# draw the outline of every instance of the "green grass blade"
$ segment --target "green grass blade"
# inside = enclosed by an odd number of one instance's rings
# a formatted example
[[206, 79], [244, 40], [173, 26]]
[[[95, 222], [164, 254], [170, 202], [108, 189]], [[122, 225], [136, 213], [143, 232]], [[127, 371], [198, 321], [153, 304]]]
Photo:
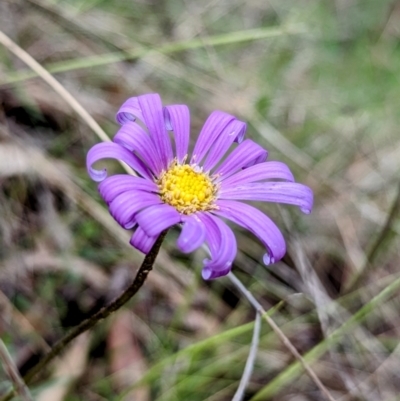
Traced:
[[[280, 36], [297, 34], [305, 32], [299, 28], [289, 27], [272, 27], [268, 28], [262, 28], [232, 32], [232, 33], [218, 35], [165, 44], [161, 46], [152, 48], [145, 47], [124, 51], [111, 53], [95, 56], [87, 57], [44, 65], [44, 68], [51, 73], [56, 73], [98, 67], [122, 61], [142, 58], [152, 52], [168, 54], [210, 46], [220, 46], [258, 40]], [[33, 71], [27, 71], [8, 75], [7, 79], [2, 83], [7, 84], [20, 82], [37, 76]]]
[[[344, 334], [348, 333], [353, 326], [362, 322], [375, 307], [390, 297], [400, 286], [400, 278], [399, 278], [385, 288], [377, 295], [350, 318], [340, 327], [334, 331], [331, 335], [308, 352], [304, 357], [307, 363], [311, 364], [314, 361], [319, 358], [328, 350], [330, 346], [338, 343]], [[303, 371], [303, 369], [299, 362], [295, 362], [252, 397], [250, 401], [258, 401], [267, 399], [278, 392], [283, 386], [287, 386], [299, 376]]]

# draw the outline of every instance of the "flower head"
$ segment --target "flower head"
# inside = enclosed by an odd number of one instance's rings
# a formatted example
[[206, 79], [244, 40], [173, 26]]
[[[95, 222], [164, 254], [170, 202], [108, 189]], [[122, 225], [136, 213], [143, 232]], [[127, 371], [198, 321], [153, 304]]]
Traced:
[[[223, 219], [228, 219], [252, 232], [268, 250], [264, 257], [264, 264], [273, 263], [281, 259], [286, 252], [285, 241], [279, 229], [268, 217], [256, 208], [240, 201], [265, 201], [297, 205], [305, 213], [310, 213], [314, 197], [309, 187], [294, 182], [293, 174], [283, 162], [266, 161], [268, 152], [250, 139], [243, 140], [247, 125], [229, 114], [215, 110], [206, 121], [200, 133], [190, 158], [188, 154], [190, 123], [189, 111], [186, 105], [171, 105], [163, 107], [158, 94], [149, 94], [128, 99], [121, 107], [116, 118], [121, 127], [114, 137], [113, 142], [96, 144], [87, 154], [87, 168], [92, 179], [100, 183], [99, 191], [109, 207], [110, 213], [123, 228], [134, 229], [130, 244], [144, 253], [148, 253], [160, 233], [173, 225], [182, 224], [182, 229], [176, 245], [184, 252], [191, 252], [206, 242], [211, 255], [209, 259], [205, 259], [202, 274], [204, 279], [211, 279], [225, 275], [229, 272], [237, 251], [235, 236]], [[125, 162], [136, 172], [137, 176], [125, 174], [108, 177], [106, 170], [96, 170], [91, 166], [102, 158], [114, 158]], [[239, 143], [230, 154], [224, 157], [233, 142]]]

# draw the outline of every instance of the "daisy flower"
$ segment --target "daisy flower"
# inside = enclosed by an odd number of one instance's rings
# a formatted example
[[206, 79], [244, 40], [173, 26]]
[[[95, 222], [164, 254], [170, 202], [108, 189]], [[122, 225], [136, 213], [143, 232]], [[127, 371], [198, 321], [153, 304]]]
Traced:
[[[147, 254], [162, 231], [177, 224], [183, 226], [176, 244], [183, 253], [192, 252], [204, 243], [208, 246], [210, 257], [204, 260], [202, 275], [204, 279], [212, 279], [226, 275], [230, 270], [237, 251], [236, 238], [224, 220], [229, 220], [246, 229], [256, 236], [267, 249], [263, 259], [265, 264], [275, 263], [283, 257], [286, 251], [285, 241], [279, 229], [271, 219], [256, 208], [241, 201], [263, 201], [297, 205], [303, 213], [310, 213], [313, 201], [313, 193], [309, 187], [295, 182], [292, 173], [284, 163], [266, 160], [268, 155], [267, 151], [250, 139], [245, 139], [246, 124], [230, 114], [215, 110], [207, 119], [200, 133], [191, 155], [188, 155], [190, 128], [190, 115], [187, 105], [170, 105], [163, 107], [159, 94], [147, 94], [129, 99], [119, 109], [116, 118], [121, 127], [111, 142], [95, 144], [87, 153], [87, 166], [90, 177], [99, 183], [99, 192], [108, 206], [110, 213], [123, 228], [133, 230], [130, 245]], [[107, 170], [95, 170], [92, 165], [103, 158], [113, 158], [124, 162], [134, 170], [137, 175], [119, 174], [107, 177]], [[231, 152], [226, 154], [234, 142], [238, 144]]]

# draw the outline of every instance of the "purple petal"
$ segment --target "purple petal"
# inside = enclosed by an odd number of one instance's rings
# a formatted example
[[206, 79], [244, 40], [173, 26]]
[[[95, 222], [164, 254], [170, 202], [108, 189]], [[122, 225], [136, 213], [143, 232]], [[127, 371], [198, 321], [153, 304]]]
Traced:
[[125, 228], [132, 228], [136, 220], [136, 214], [142, 209], [154, 205], [163, 203], [158, 195], [142, 191], [134, 190], [130, 190], [119, 195], [110, 203], [109, 208], [110, 213], [121, 226]]
[[271, 219], [257, 209], [249, 205], [240, 202], [225, 200], [218, 200], [216, 203], [219, 209], [212, 212], [215, 214], [228, 219], [252, 232], [264, 245], [267, 249], [269, 253], [264, 256], [264, 264], [274, 263], [281, 259], [284, 255], [286, 251], [285, 241], [279, 229]]
[[155, 205], [147, 208], [138, 213], [135, 217], [137, 222], [149, 236], [155, 236], [159, 235], [162, 231], [178, 223], [181, 221], [181, 215], [176, 209], [171, 206], [167, 204], [162, 204], [158, 205]]
[[203, 166], [204, 170], [207, 171], [211, 170], [221, 159], [237, 137], [241, 142], [246, 132], [247, 125], [243, 122], [235, 119], [224, 128], [215, 141], [207, 156], [206, 160]]
[[268, 155], [267, 151], [253, 141], [249, 139], [243, 141], [240, 145], [235, 148], [232, 152], [224, 161], [214, 172], [214, 174], [219, 174], [220, 176], [219, 181], [223, 180], [240, 170], [265, 161]]
[[174, 132], [175, 143], [176, 149], [176, 155], [179, 163], [181, 163], [188, 152], [189, 139], [190, 133], [190, 113], [188, 107], [185, 105], [169, 105], [164, 108], [164, 114], [166, 129]]
[[222, 199], [248, 200], [273, 202], [290, 204], [298, 206], [305, 213], [309, 214], [311, 211], [313, 203], [313, 193], [310, 188], [302, 184], [289, 182], [277, 182], [273, 183], [269, 182], [263, 183], [253, 183], [229, 187], [219, 192], [219, 198]]
[[128, 122], [136, 121], [136, 117], [137, 118], [143, 121], [143, 117], [139, 103], [138, 98], [136, 97], [132, 97], [125, 101], [118, 111], [116, 115], [116, 119], [119, 124], [122, 125]]
[[294, 178], [290, 170], [286, 164], [279, 162], [273, 161], [268, 162], [260, 163], [242, 170], [226, 179], [221, 182], [221, 190], [226, 189], [232, 186], [273, 179], [279, 179], [294, 182]]
[[165, 127], [164, 116], [162, 104], [159, 94], [146, 94], [138, 97], [139, 104], [141, 109], [145, 125], [147, 126], [148, 130], [156, 149], [157, 149], [163, 168], [166, 170], [173, 159], [173, 153], [170, 139]]
[[117, 196], [125, 192], [133, 190], [140, 191], [153, 192], [157, 192], [158, 188], [154, 182], [138, 177], [132, 176], [125, 174], [119, 174], [107, 178], [99, 184], [98, 189], [105, 202], [108, 203], [112, 202], [115, 198]]
[[213, 111], [206, 121], [200, 133], [194, 148], [193, 153], [191, 160], [191, 163], [195, 163], [199, 164], [220, 134], [224, 129], [235, 117], [229, 114], [219, 111]]
[[135, 151], [145, 163], [157, 177], [161, 172], [163, 168], [162, 163], [157, 154], [157, 152], [149, 135], [136, 123], [132, 122], [128, 122], [122, 126], [113, 139], [114, 142], [126, 148], [131, 151]]
[[206, 236], [206, 231], [205, 227], [203, 223], [196, 214], [194, 214], [187, 216], [182, 216], [183, 227], [177, 242], [178, 247], [180, 248], [183, 253], [188, 253], [193, 251], [202, 245], [205, 240]]
[[143, 229], [139, 226], [138, 226], [132, 236], [130, 242], [131, 245], [140, 251], [146, 254], [149, 253], [149, 252], [156, 241], [158, 237], [158, 236], [151, 237], [147, 235]]
[[220, 219], [208, 213], [198, 213], [199, 217], [203, 222], [206, 227], [206, 240], [210, 250], [211, 255], [211, 259], [205, 259], [202, 273], [202, 277], [206, 280], [217, 278], [228, 274], [231, 269], [232, 264], [237, 252], [237, 246], [235, 237], [231, 229]]
[[88, 173], [93, 180], [99, 182], [103, 181], [107, 176], [107, 169], [99, 170], [92, 169], [92, 165], [99, 160], [106, 158], [112, 158], [120, 160], [126, 163], [134, 170], [141, 175], [151, 180], [152, 178], [151, 174], [147, 168], [140, 159], [129, 151], [118, 144], [108, 142], [106, 143], [100, 143], [95, 145], [89, 150], [86, 161]]

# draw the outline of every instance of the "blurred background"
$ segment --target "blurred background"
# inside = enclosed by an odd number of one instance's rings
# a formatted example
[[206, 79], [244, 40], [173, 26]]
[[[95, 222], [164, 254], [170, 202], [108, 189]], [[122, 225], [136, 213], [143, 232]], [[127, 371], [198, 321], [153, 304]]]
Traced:
[[[291, 206], [259, 205], [283, 230], [289, 249], [284, 261], [267, 267], [262, 264], [263, 248], [255, 238], [235, 226], [239, 249], [233, 270], [266, 310], [275, 307], [272, 318], [307, 359], [335, 400], [400, 400], [399, 236], [400, 98], [400, 1], [394, 0], [124, 0], [0, 0], [0, 28], [58, 80], [111, 137], [118, 130], [113, 115], [127, 97], [158, 91], [165, 103], [184, 103], [190, 106], [193, 142], [210, 111], [221, 109], [249, 123], [248, 136], [269, 150], [269, 159], [286, 161], [298, 181], [309, 185], [315, 193], [315, 209], [307, 217]], [[63, 333], [112, 299], [129, 283], [143, 256], [129, 246], [129, 233], [120, 228], [109, 215], [85, 169], [85, 152], [100, 139], [56, 92], [4, 46], [0, 46], [0, 336], [23, 375]], [[171, 230], [146, 285], [126, 307], [79, 338], [30, 387], [36, 401], [160, 400], [231, 401], [241, 378], [251, 342], [255, 311], [227, 278], [205, 283], [200, 276], [203, 250], [183, 256], [174, 246], [179, 230]], [[243, 399], [291, 401], [324, 400], [323, 396], [264, 320], [254, 370]], [[4, 369], [0, 366], [0, 395], [11, 386]], [[111, 162], [108, 169], [118, 171], [121, 167]]]

